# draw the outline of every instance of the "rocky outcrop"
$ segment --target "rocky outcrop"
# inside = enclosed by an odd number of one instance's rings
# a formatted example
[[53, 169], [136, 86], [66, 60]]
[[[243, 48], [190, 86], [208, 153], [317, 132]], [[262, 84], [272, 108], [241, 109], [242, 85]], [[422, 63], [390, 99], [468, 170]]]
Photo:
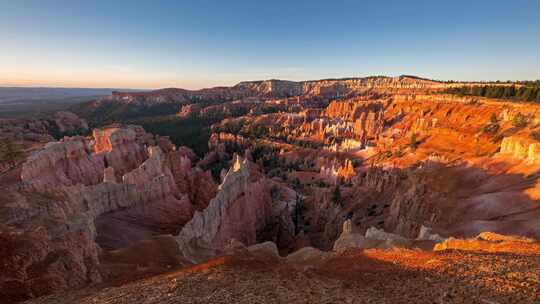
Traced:
[[379, 138], [384, 129], [385, 124], [384, 113], [384, 109], [389, 101], [388, 99], [380, 100], [367, 100], [364, 98], [353, 98], [343, 101], [332, 101], [320, 115], [321, 116], [308, 119], [306, 116], [300, 126], [288, 127], [293, 135], [304, 137], [312, 137], [328, 145], [330, 149], [337, 152], [361, 149], [365, 147], [371, 142]]
[[113, 167], [118, 177], [134, 169], [144, 161], [148, 157], [147, 152], [143, 145], [136, 141], [137, 138], [144, 138], [146, 133], [137, 134], [137, 129], [129, 127], [125, 128], [121, 127], [110, 127], [102, 129], [95, 129], [93, 132], [94, 141], [93, 142], [93, 148], [97, 158], [103, 158], [105, 167]]
[[517, 159], [526, 161], [533, 164], [540, 164], [540, 143], [531, 140], [527, 138], [517, 137], [504, 137], [501, 143], [500, 150], [500, 155], [508, 155], [512, 157]]
[[518, 236], [512, 236], [502, 235], [490, 232], [482, 232], [477, 237], [470, 239], [465, 239], [449, 238], [442, 242], [437, 244], [434, 248], [435, 251], [453, 250], [474, 251], [501, 252], [505, 252], [515, 254], [535, 254], [540, 248], [540, 243], [534, 240]]
[[39, 191], [54, 191], [56, 186], [70, 186], [78, 184], [94, 185], [102, 181], [105, 167], [112, 167], [118, 178], [140, 165], [148, 156], [145, 148], [136, 142], [137, 134], [132, 128], [120, 128], [114, 127], [94, 130], [94, 139], [89, 143], [85, 137], [75, 137], [65, 138], [59, 141], [46, 144], [42, 149], [35, 152], [23, 165], [21, 173], [21, 179], [27, 186]]
[[75, 114], [71, 112], [65, 111], [59, 111], [54, 114], [54, 121], [60, 133], [68, 133], [72, 134], [80, 131], [84, 131], [88, 129], [88, 125], [86, 121], [80, 118]]
[[333, 248], [334, 251], [342, 251], [350, 248], [361, 249], [361, 250], [374, 248], [381, 249], [404, 248], [418, 248], [431, 250], [435, 243], [444, 241], [445, 239], [435, 234], [431, 234], [430, 229], [424, 227], [417, 239], [413, 239], [404, 237], [397, 234], [386, 232], [384, 230], [371, 227], [366, 231], [365, 235], [353, 231], [353, 225], [351, 220], [346, 220], [343, 226], [343, 230], [340, 236], [335, 242]]
[[361, 175], [356, 177], [356, 181], [358, 185], [361, 185], [380, 193], [384, 190], [388, 191], [389, 189], [395, 190], [399, 185], [402, 179], [407, 178], [404, 172], [398, 169], [386, 169], [382, 167], [376, 166], [378, 167], [372, 167], [367, 170]]
[[366, 92], [369, 90], [377, 90], [383, 92], [396, 92], [413, 90], [418, 91], [440, 90], [455, 85], [409, 76], [387, 77], [379, 77], [352, 78], [346, 79], [333, 79], [313, 81], [307, 81], [303, 83], [303, 88], [304, 94], [330, 96], [336, 96], [338, 97], [352, 95]]
[[[242, 160], [237, 156], [233, 165], [229, 170], [218, 190], [216, 197], [211, 200], [207, 208], [201, 212], [195, 212], [192, 219], [185, 225], [177, 237], [178, 244], [186, 259], [193, 262], [199, 262], [224, 252], [231, 239], [235, 239], [247, 245], [255, 244], [261, 236], [265, 234], [265, 229], [275, 223], [273, 202], [270, 181], [262, 176], [249, 160]], [[290, 219], [291, 215], [285, 214]]]
[[206, 259], [215, 255], [224, 249], [231, 239], [235, 239], [247, 245], [255, 244], [257, 237], [257, 231], [261, 231], [266, 223], [271, 217], [271, 199], [268, 192], [264, 191], [265, 184], [257, 177], [252, 177], [249, 163], [236, 158], [234, 165], [229, 171], [220, 187], [216, 197], [211, 200], [207, 208], [201, 212], [195, 212], [192, 219], [183, 228], [177, 238], [180, 248], [186, 259], [194, 262]]
[[4, 224], [0, 230], [0, 237], [3, 241], [2, 264], [11, 266], [0, 274], [0, 289], [11, 288], [14, 297], [24, 299], [101, 281], [99, 256], [101, 248], [114, 249], [125, 247], [158, 234], [167, 233], [176, 234], [191, 217], [195, 210], [205, 208], [215, 186], [209, 174], [191, 166], [192, 151], [188, 149], [177, 149], [165, 139], [146, 134], [143, 129], [133, 126], [117, 126], [95, 131], [93, 140], [80, 137], [65, 138], [58, 142], [49, 143], [28, 158], [21, 168], [20, 183], [7, 185], [0, 203], [0, 222]]
[[0, 138], [2, 137], [35, 142], [48, 142], [53, 141], [55, 137], [58, 138], [65, 135], [73, 135], [85, 133], [88, 129], [88, 123], [73, 113], [65, 111], [61, 111], [56, 113], [49, 119], [23, 118], [12, 118], [0, 119]]
[[309, 96], [334, 97], [353, 96], [375, 91], [380, 92], [427, 92], [441, 90], [452, 86], [475, 85], [470, 83], [445, 83], [412, 76], [385, 77], [380, 76], [373, 77], [317, 80], [299, 82], [275, 79], [260, 81], [245, 81], [231, 87], [219, 87], [196, 90], [189, 90], [174, 88], [163, 89], [147, 92], [114, 92], [109, 96], [100, 99], [97, 103], [115, 102], [136, 105], [145, 104], [149, 105], [173, 103], [189, 103], [200, 100], [206, 101], [211, 100], [218, 101], [239, 99], [249, 97], [264, 97], [281, 98], [293, 96]]
[[210, 148], [215, 152], [222, 154], [239, 151], [251, 147], [251, 141], [247, 138], [241, 135], [237, 135], [223, 132], [218, 133], [213, 133], [210, 138], [208, 144]]
[[382, 242], [381, 240], [369, 238], [365, 236], [360, 233], [353, 231], [353, 225], [350, 219], [344, 222], [342, 232], [338, 239], [334, 242], [333, 249], [335, 251], [342, 251], [351, 248], [366, 249], [373, 248], [377, 248]]
[[436, 233], [433, 233], [432, 228], [421, 225], [420, 231], [418, 235], [417, 240], [426, 240], [438, 242], [442, 242], [446, 240], [446, 238], [445, 238], [440, 235]]
[[336, 164], [335, 160], [331, 166], [322, 166], [319, 174], [322, 179], [326, 180], [332, 184], [336, 185], [342, 182], [349, 182], [356, 174], [353, 166], [351, 161], [348, 158], [343, 165]]
[[192, 167], [193, 152], [191, 150], [187, 151], [180, 149], [178, 151], [170, 152], [165, 155], [167, 164], [170, 169], [177, 187], [181, 193], [187, 193], [192, 204], [195, 209], [200, 211], [206, 208], [207, 204], [215, 195], [217, 191], [217, 186], [214, 181], [210, 171], [204, 171], [198, 167]]
[[320, 265], [323, 261], [331, 256], [331, 254], [313, 247], [304, 247], [290, 254], [286, 258], [286, 262], [296, 267], [306, 270], [318, 265]]
[[[67, 137], [57, 142], [50, 142], [30, 156], [23, 165], [21, 173], [21, 179], [25, 186], [41, 191], [54, 191], [56, 186], [71, 186], [79, 184], [88, 185], [94, 185], [103, 181], [105, 168], [110, 168], [107, 174], [110, 179], [110, 173], [114, 172], [117, 180], [138, 167], [150, 156], [145, 146], [154, 146], [165, 152], [165, 158], [172, 159], [177, 155], [184, 155], [189, 159], [194, 152], [181, 149], [177, 152], [168, 139], [154, 136], [135, 126], [115, 126], [101, 129], [94, 129], [92, 140], [82, 137]], [[183, 172], [191, 170], [184, 166], [174, 166], [175, 172]]]
[[281, 258], [279, 254], [278, 249], [275, 243], [269, 241], [257, 244], [247, 247], [247, 251], [258, 256], [260, 256], [278, 260]]
[[72, 186], [80, 183], [89, 185], [99, 183], [103, 176], [104, 164], [102, 159], [94, 157], [91, 152], [84, 139], [79, 137], [63, 140], [59, 142], [52, 142], [45, 145], [44, 148], [31, 155], [29, 159], [23, 164], [21, 174], [21, 179], [23, 183], [39, 191], [55, 191], [57, 186]]
[[400, 242], [405, 241], [407, 239], [399, 235], [392, 233], [385, 232], [384, 230], [375, 228], [376, 227], [371, 227], [365, 232], [365, 237], [368, 238], [380, 240], [389, 240], [396, 241]]
[[273, 80], [259, 81], [254, 81], [242, 82], [236, 85], [234, 88], [240, 88], [252, 94], [261, 96], [282, 97], [295, 96], [302, 95], [303, 91], [302, 84], [298, 82], [272, 79]]
[[[436, 174], [436, 168], [422, 170], [410, 170], [406, 172], [406, 178], [400, 181], [392, 196], [389, 213], [385, 221], [384, 228], [388, 231], [410, 238], [414, 238], [419, 235], [422, 225], [428, 225], [432, 226], [440, 222], [443, 215], [443, 209], [445, 205], [438, 203], [445, 194], [440, 192], [437, 188], [439, 181], [435, 178], [431, 177]], [[451, 201], [451, 197], [445, 197], [445, 201]], [[449, 215], [445, 219], [450, 220]], [[398, 174], [403, 176], [403, 173]]]
[[[183, 196], [177, 190], [175, 181], [169, 168], [165, 166], [162, 153], [159, 147], [149, 147], [149, 158], [142, 163], [139, 167], [123, 175], [121, 181], [116, 183], [106, 182], [88, 186], [80, 185], [79, 187], [71, 188], [67, 191], [70, 197], [72, 202], [77, 202], [82, 206], [87, 206], [83, 210], [94, 218], [102, 214], [119, 209], [141, 204], [147, 204], [159, 201], [175, 200], [175, 196]], [[190, 208], [189, 204], [184, 207], [184, 217], [189, 217], [190, 213]]]
[[0, 276], [0, 291], [3, 301], [19, 301], [69, 289], [78, 288], [88, 284], [102, 281], [98, 270], [99, 260], [98, 262], [99, 248], [92, 239], [92, 233], [84, 219], [67, 221], [67, 216], [63, 216], [57, 211], [47, 215], [37, 214], [33, 221], [44, 221], [44, 224], [30, 223], [26, 229], [19, 228], [10, 231], [3, 228], [0, 232], [0, 240], [2, 244], [0, 251], [0, 262], [2, 269]]
[[332, 101], [326, 108], [323, 113], [323, 115], [332, 118], [337, 118], [339, 117], [350, 121], [354, 121], [370, 113], [375, 113], [379, 112], [383, 110], [385, 106], [389, 101], [388, 99], [374, 100], [370, 100], [363, 97], [354, 98], [348, 99], [344, 101]]

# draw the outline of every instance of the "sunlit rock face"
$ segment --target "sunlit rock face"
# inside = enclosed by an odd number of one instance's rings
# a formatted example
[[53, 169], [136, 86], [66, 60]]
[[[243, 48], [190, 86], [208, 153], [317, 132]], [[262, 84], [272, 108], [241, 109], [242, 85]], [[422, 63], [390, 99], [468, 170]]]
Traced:
[[502, 140], [500, 148], [500, 154], [503, 156], [507, 155], [512, 157], [516, 159], [523, 160], [529, 163], [534, 164], [540, 164], [540, 143], [534, 141], [529, 138], [518, 137], [514, 137], [510, 136], [512, 137], [507, 137]]
[[304, 94], [303, 93], [302, 83], [292, 81], [274, 80], [265, 80], [267, 81], [253, 82], [242, 82], [234, 87], [241, 88], [252, 93], [253, 94], [263, 96], [282, 97], [295, 96]]
[[231, 87], [219, 87], [197, 90], [187, 90], [174, 88], [157, 90], [149, 92], [115, 92], [111, 95], [100, 99], [93, 103], [97, 106], [110, 102], [137, 105], [178, 104], [187, 104], [194, 100], [230, 100], [253, 97], [278, 98], [284, 98], [294, 96], [305, 96], [327, 98], [331, 98], [364, 94], [371, 91], [396, 93], [401, 92], [427, 92], [436, 91], [456, 85], [408, 76], [401, 76], [397, 77], [374, 77], [318, 80], [297, 82], [276, 79], [260, 81], [245, 81]]
[[486, 231], [479, 234], [473, 238], [465, 239], [454, 238], [452, 237], [445, 240], [437, 244], [434, 248], [435, 251], [455, 250], [470, 251], [483, 251], [492, 253], [501, 252], [512, 253], [533, 254], [540, 249], [540, 244], [537, 240], [514, 235], [504, 235]]
[[348, 158], [343, 165], [338, 164], [334, 162], [329, 166], [322, 166], [320, 170], [320, 177], [335, 185], [336, 184], [344, 182], [349, 182], [356, 174], [353, 166], [351, 161]]

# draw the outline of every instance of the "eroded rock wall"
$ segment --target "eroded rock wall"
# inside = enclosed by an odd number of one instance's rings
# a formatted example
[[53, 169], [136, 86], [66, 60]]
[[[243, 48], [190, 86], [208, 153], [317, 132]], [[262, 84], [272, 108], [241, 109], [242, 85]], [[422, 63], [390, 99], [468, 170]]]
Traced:
[[[242, 160], [237, 156], [233, 165], [228, 172], [219, 188], [217, 195], [210, 202], [207, 208], [201, 212], [195, 212], [192, 219], [186, 224], [177, 237], [178, 246], [186, 259], [193, 262], [200, 262], [224, 252], [225, 249], [232, 239], [239, 241], [247, 245], [255, 244], [269, 226], [276, 224], [285, 227], [281, 230], [291, 233], [292, 225], [290, 214], [294, 202], [286, 203], [282, 201], [276, 202], [272, 195], [272, 183], [259, 172], [249, 160]], [[280, 227], [274, 232], [279, 233]]]
[[82, 286], [100, 281], [99, 262], [100, 246], [95, 242], [96, 238], [104, 248], [116, 248], [129, 245], [139, 240], [163, 233], [176, 233], [191, 217], [194, 211], [205, 207], [216, 186], [209, 174], [191, 166], [192, 152], [184, 148], [178, 150], [167, 140], [147, 134], [141, 128], [116, 126], [112, 128], [95, 131], [93, 140], [81, 137], [65, 138], [58, 142], [49, 143], [30, 157], [21, 168], [21, 183], [8, 185], [2, 198], [0, 208], [1, 222], [7, 225], [0, 230], [0, 237], [5, 240], [6, 250], [1, 258], [12, 267], [0, 274], [0, 284], [2, 291], [11, 288], [11, 296], [22, 299]]

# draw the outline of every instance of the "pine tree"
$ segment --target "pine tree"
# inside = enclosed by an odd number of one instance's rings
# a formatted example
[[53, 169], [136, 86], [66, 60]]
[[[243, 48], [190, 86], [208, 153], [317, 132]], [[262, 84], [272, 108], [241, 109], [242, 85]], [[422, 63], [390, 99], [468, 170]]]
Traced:
[[515, 86], [507, 86], [506, 88], [505, 86], [504, 92], [502, 97], [505, 98], [511, 98], [515, 96]]
[[527, 117], [521, 113], [517, 113], [513, 118], [512, 123], [513, 126], [519, 128], [524, 128], [526, 125], [527, 127]]
[[14, 144], [12, 141], [7, 141], [5, 144], [0, 147], [0, 162], [5, 162], [9, 164], [10, 165], [14, 165], [16, 161], [17, 161], [22, 154], [22, 152], [19, 146]]
[[[478, 96], [482, 96], [483, 92], [483, 88], [485, 87], [474, 86], [470, 91], [471, 95]], [[465, 95], [467, 95], [466, 93]]]
[[417, 134], [416, 133], [412, 133], [410, 141], [410, 146], [414, 151], [418, 146]]
[[480, 92], [480, 94], [478, 95], [482, 96], [486, 96], [487, 94], [487, 86], [482, 86]]
[[497, 124], [498, 122], [498, 121], [497, 117], [495, 113], [492, 113], [490, 118], [490, 122], [493, 124]]
[[341, 199], [342, 201], [341, 193], [339, 185], [336, 185], [332, 194], [331, 201], [335, 204], [337, 205], [338, 203], [341, 207], [342, 204]]

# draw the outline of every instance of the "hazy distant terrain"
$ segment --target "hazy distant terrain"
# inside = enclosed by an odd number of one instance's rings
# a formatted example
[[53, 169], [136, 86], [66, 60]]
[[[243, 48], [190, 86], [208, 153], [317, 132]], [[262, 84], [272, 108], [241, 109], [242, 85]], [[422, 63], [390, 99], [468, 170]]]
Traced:
[[116, 89], [98, 88], [100, 89], [88, 88], [56, 88], [34, 87], [0, 87], [0, 117], [8, 117], [26, 115], [38, 115], [45, 112], [63, 110], [68, 108], [74, 104], [91, 100], [111, 94]]

